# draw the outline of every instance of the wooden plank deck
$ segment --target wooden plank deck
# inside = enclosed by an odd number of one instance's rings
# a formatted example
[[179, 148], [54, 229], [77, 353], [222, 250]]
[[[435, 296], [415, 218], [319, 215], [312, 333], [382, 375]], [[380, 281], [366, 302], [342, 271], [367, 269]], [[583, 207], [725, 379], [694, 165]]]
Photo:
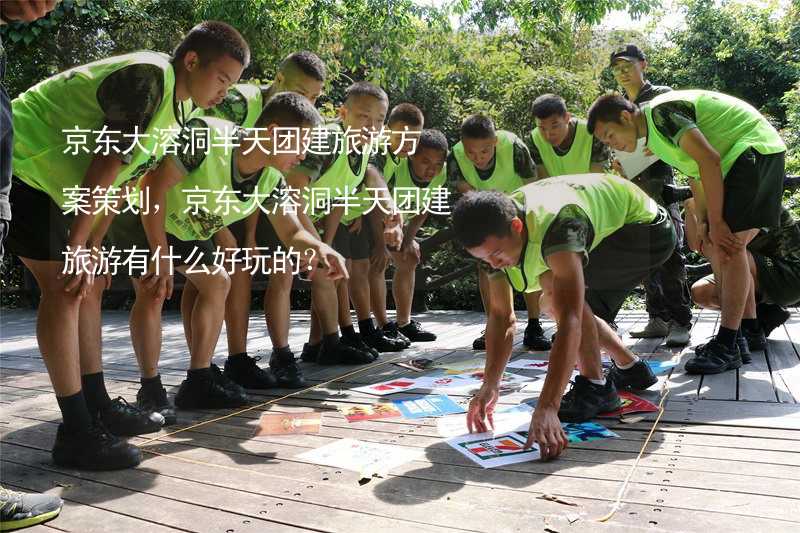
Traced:
[[[800, 499], [800, 347], [791, 340], [800, 336], [800, 314], [771, 336], [767, 350], [754, 353], [754, 362], [733, 373], [704, 377], [686, 375], [682, 368], [692, 349], [668, 351], [659, 339], [635, 341], [624, 335], [638, 353], [654, 353], [680, 362], [646, 397], [657, 402], [661, 391], [669, 391], [664, 412], [638, 464], [636, 460], [654, 424], [654, 414], [634, 423], [604, 420], [621, 438], [572, 446], [563, 458], [549, 463], [532, 462], [484, 470], [449, 448], [437, 434], [435, 420], [393, 419], [348, 423], [336, 408], [343, 405], [374, 403], [378, 398], [349, 390], [356, 386], [411, 373], [388, 362], [389, 354], [367, 368], [306, 366], [306, 375], [315, 388], [286, 398], [288, 391], [272, 390], [251, 394], [255, 407], [238, 413], [202, 411], [180, 412], [180, 424], [156, 435], [132, 439], [146, 454], [140, 468], [118, 472], [84, 472], [54, 467], [49, 454], [60, 415], [33, 336], [36, 315], [27, 310], [2, 311], [2, 342], [0, 362], [0, 479], [6, 487], [59, 494], [67, 502], [60, 518], [30, 531], [282, 532], [469, 531], [799, 531], [800, 519], [794, 512]], [[296, 456], [341, 438], [396, 445], [420, 451], [418, 459], [362, 485], [354, 472], [309, 463]], [[404, 352], [404, 356], [454, 361], [474, 358], [471, 343], [484, 327], [481, 313], [434, 311], [420, 317], [440, 338]], [[138, 387], [138, 371], [131, 349], [125, 313], [111, 312], [104, 314], [104, 362], [109, 392], [133, 401]], [[323, 429], [319, 434], [251, 438], [254, 425], [263, 411], [294, 412], [311, 410], [323, 412]], [[187, 357], [179, 317], [170, 313], [165, 319], [162, 381], [174, 392], [183, 377]], [[268, 355], [269, 342], [262, 317], [252, 315], [250, 334], [251, 352]], [[697, 311], [692, 343], [704, 342], [716, 329], [717, 313]], [[308, 314], [294, 312], [291, 345], [298, 354], [307, 331]], [[622, 334], [647, 321], [644, 313], [626, 312], [618, 322]], [[521, 345], [525, 314], [520, 317], [514, 356], [546, 358], [546, 354], [528, 354]], [[607, 523], [596, 520], [608, 513], [628, 477], [621, 507]], [[532, 399], [533, 393], [513, 393], [500, 398], [505, 405]], [[224, 335], [216, 353], [224, 354]], [[574, 505], [544, 499], [544, 494]]]

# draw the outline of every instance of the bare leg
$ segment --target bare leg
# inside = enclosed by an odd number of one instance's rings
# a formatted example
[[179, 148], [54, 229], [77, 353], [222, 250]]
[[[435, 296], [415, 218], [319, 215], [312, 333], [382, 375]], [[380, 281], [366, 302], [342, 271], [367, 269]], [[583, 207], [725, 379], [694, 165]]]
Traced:
[[540, 290], [535, 292], [525, 293], [523, 294], [526, 304], [528, 311], [528, 319], [539, 319], [541, 314], [540, 306], [539, 303], [542, 293]]
[[268, 330], [274, 349], [286, 347], [289, 343], [290, 314], [291, 302], [291, 291], [293, 279], [291, 271], [273, 272], [270, 276], [264, 300], [264, 311]]
[[162, 309], [164, 298], [159, 296], [156, 290], [146, 288], [139, 279], [131, 278], [135, 290], [136, 298], [129, 317], [132, 345], [140, 368], [141, 378], [153, 378], [158, 374], [158, 363], [160, 356], [162, 344]]
[[[225, 310], [224, 304], [230, 285], [230, 279], [226, 272], [220, 271], [214, 274], [198, 273], [186, 274], [188, 282], [194, 284], [198, 293], [193, 306], [189, 311], [189, 316], [184, 318], [189, 320], [191, 327], [191, 343], [189, 347], [191, 360], [190, 369], [209, 368], [224, 320]], [[187, 267], [177, 267], [182, 270]]]
[[187, 346], [192, 346], [192, 333], [191, 316], [198, 294], [197, 288], [191, 283], [187, 281], [184, 286], [181, 297], [181, 314]]
[[352, 260], [352, 265], [350, 270], [349, 289], [349, 295], [356, 313], [357, 319], [362, 320], [370, 318], [370, 296], [369, 273], [369, 259], [362, 259], [360, 260]]
[[231, 287], [226, 301], [225, 320], [228, 348], [228, 355], [247, 353], [247, 337], [249, 325], [249, 316], [251, 301], [252, 278], [251, 273], [237, 268], [231, 276]]
[[581, 341], [579, 346], [578, 363], [580, 374], [588, 379], [593, 379], [598, 380], [603, 378], [600, 351], [600, 344], [598, 335], [597, 322], [588, 304], [584, 303], [582, 314]]
[[95, 282], [86, 297], [81, 301], [79, 313], [79, 346], [81, 374], [86, 375], [102, 372], [102, 323], [101, 314], [102, 298], [105, 280], [99, 277]]
[[392, 290], [397, 310], [397, 321], [398, 325], [404, 326], [410, 322], [415, 282], [415, 274], [418, 263], [415, 255], [411, 254], [392, 253], [393, 260], [395, 267]]

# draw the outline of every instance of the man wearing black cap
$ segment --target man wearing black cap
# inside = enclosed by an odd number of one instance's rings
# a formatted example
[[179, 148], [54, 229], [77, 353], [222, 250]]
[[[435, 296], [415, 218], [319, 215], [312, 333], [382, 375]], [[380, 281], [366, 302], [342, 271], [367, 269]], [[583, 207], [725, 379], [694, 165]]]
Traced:
[[[691, 324], [691, 298], [686, 276], [685, 258], [681, 250], [683, 239], [683, 225], [677, 204], [666, 205], [662, 193], [664, 185], [674, 183], [672, 168], [662, 161], [657, 161], [637, 176], [628, 177], [661, 205], [668, 209], [678, 236], [677, 245], [674, 254], [658, 269], [653, 271], [645, 281], [647, 308], [650, 320], [642, 330], [630, 332], [633, 338], [667, 337], [666, 342], [667, 346], [682, 346], [688, 344], [690, 338], [689, 331]], [[610, 66], [617, 82], [622, 86], [624, 96], [639, 106], [659, 95], [671, 91], [671, 87], [654, 85], [645, 79], [647, 61], [644, 52], [635, 44], [628, 44], [611, 53]]]

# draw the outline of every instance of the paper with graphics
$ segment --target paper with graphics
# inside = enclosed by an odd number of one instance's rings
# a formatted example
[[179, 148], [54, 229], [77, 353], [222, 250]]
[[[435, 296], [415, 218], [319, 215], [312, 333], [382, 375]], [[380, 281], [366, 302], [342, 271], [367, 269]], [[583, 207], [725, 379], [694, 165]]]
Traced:
[[456, 374], [483, 370], [485, 366], [485, 358], [479, 357], [481, 358], [474, 358], [467, 360], [455, 362], [440, 362], [435, 365], [435, 368], [443, 369], [446, 374]]
[[405, 378], [399, 378], [383, 382], [354, 388], [351, 390], [380, 396], [407, 391], [415, 388], [419, 388], [418, 381], [422, 378], [415, 378], [411, 379]]
[[532, 448], [525, 450], [524, 446], [527, 438], [516, 432], [504, 434], [483, 433], [475, 434], [470, 434], [453, 437], [447, 440], [447, 444], [474, 462], [485, 468], [492, 468], [540, 459], [539, 447], [535, 443]]
[[403, 417], [410, 419], [415, 419], [429, 417], [439, 417], [451, 414], [465, 413], [465, 409], [446, 395], [441, 394], [439, 395], [427, 395], [418, 399], [398, 400], [394, 400], [393, 402], [397, 409], [401, 412]]
[[668, 372], [677, 365], [677, 361], [667, 360], [654, 360], [650, 359], [645, 361], [650, 368], [654, 374], [662, 374]]
[[254, 436], [279, 435], [285, 434], [308, 433], [319, 433], [321, 424], [321, 412], [295, 413], [275, 413], [265, 412], [261, 416], [254, 432]]
[[461, 375], [432, 375], [418, 378], [416, 388], [423, 389], [452, 390], [469, 389], [482, 384], [482, 380], [476, 379], [472, 377], [465, 377]]
[[611, 431], [599, 424], [591, 422], [583, 423], [562, 423], [563, 428], [568, 437], [568, 441], [574, 443], [587, 442], [610, 438], [619, 438], [619, 435]]
[[646, 137], [638, 139], [636, 149], [632, 152], [624, 152], [616, 150], [612, 150], [615, 158], [619, 161], [623, 169], [626, 179], [632, 179], [638, 175], [654, 163], [660, 159], [654, 155], [649, 156], [645, 154]]
[[394, 417], [401, 417], [401, 412], [391, 403], [379, 403], [374, 405], [360, 405], [354, 406], [340, 407], [338, 408], [349, 422], [389, 418]]
[[548, 360], [522, 359], [518, 359], [510, 362], [506, 365], [506, 369], [516, 369], [533, 370], [541, 372], [546, 372], [548, 368], [549, 362]]
[[604, 413], [598, 415], [599, 418], [616, 418], [631, 413], [653, 412], [658, 411], [658, 407], [654, 404], [627, 391], [620, 391], [618, 394], [622, 403], [622, 407], [615, 411]]
[[[527, 430], [530, 424], [533, 408], [527, 404], [520, 404], [508, 408], [496, 411], [493, 416], [495, 428], [493, 432], [499, 434]], [[440, 436], [447, 438], [468, 434], [469, 432], [466, 421], [466, 415], [450, 416], [442, 418], [437, 420], [437, 430]]]
[[321, 465], [345, 469], [357, 472], [364, 477], [370, 477], [374, 474], [383, 474], [396, 467], [421, 457], [421, 451], [397, 446], [366, 442], [346, 438], [336, 440], [322, 447], [295, 456], [299, 459]]

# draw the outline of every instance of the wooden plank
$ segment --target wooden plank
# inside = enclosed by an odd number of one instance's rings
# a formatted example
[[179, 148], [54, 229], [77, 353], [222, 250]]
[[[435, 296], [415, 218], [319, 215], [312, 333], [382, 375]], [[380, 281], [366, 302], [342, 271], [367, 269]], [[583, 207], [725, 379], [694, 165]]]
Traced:
[[767, 361], [764, 349], [759, 351], [752, 351], [752, 362], [741, 367], [738, 372], [738, 399], [744, 401], [777, 402], [778, 398], [773, 382], [772, 376]]
[[791, 323], [789, 327], [785, 325], [775, 329], [768, 340], [766, 352], [771, 368], [777, 394], [781, 402], [795, 403], [800, 402], [800, 358], [797, 347], [790, 336], [790, 331], [794, 329], [796, 337], [799, 323]]
[[697, 423], [774, 428], [780, 428], [796, 430], [800, 429], [800, 405], [790, 404], [743, 402], [731, 402], [711, 400], [701, 400], [696, 402], [676, 403], [670, 406], [675, 408], [671, 411], [665, 411], [664, 421], [685, 421]]

